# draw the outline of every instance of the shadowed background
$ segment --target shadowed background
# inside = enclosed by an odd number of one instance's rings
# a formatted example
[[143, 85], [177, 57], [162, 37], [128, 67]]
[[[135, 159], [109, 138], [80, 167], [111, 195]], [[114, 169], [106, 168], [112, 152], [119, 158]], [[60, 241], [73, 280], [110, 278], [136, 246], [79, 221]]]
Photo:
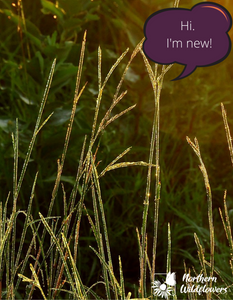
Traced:
[[[53, 58], [57, 57], [57, 65], [45, 112], [46, 117], [54, 110], [54, 115], [38, 136], [18, 203], [18, 208], [26, 210], [34, 177], [38, 169], [39, 173], [33, 210], [36, 218], [39, 212], [46, 212], [57, 170], [57, 160], [62, 152], [66, 129], [71, 110], [83, 31], [87, 30], [87, 43], [82, 80], [82, 84], [88, 82], [87, 87], [77, 107], [75, 122], [62, 178], [68, 196], [71, 191], [75, 178], [84, 136], [90, 136], [96, 97], [98, 92], [97, 71], [97, 49], [101, 46], [103, 57], [102, 73], [104, 78], [114, 62], [126, 48], [130, 48], [127, 59], [143, 37], [143, 27], [147, 18], [155, 11], [173, 6], [173, 2], [168, 0], [102, 1], [61, 0], [48, 2], [44, 0], [24, 1], [13, 2], [2, 0], [0, 4], [0, 149], [0, 180], [1, 198], [3, 203], [12, 187], [13, 152], [11, 138], [11, 133], [15, 127], [15, 119], [19, 118], [19, 162], [22, 168], [23, 158], [31, 137], [47, 77]], [[197, 264], [197, 252], [192, 233], [196, 232], [205, 245], [207, 253], [209, 238], [205, 189], [201, 173], [198, 167], [198, 161], [186, 141], [187, 134], [191, 139], [197, 136], [212, 186], [216, 243], [216, 265], [225, 272], [229, 273], [226, 239], [222, 236], [223, 229], [217, 207], [222, 207], [224, 190], [228, 188], [228, 203], [231, 217], [233, 192], [232, 187], [232, 170], [219, 103], [223, 102], [228, 113], [228, 120], [231, 127], [233, 118], [232, 98], [233, 60], [231, 52], [225, 61], [211, 67], [199, 68], [187, 78], [174, 82], [170, 81], [181, 73], [183, 66], [175, 64], [165, 77], [161, 98], [160, 121], [160, 130], [161, 200], [160, 207], [156, 272], [165, 272], [167, 244], [167, 223], [171, 222], [172, 244], [172, 269], [177, 272], [178, 279], [183, 273], [183, 260], [189, 266]], [[147, 170], [144, 166], [120, 169], [108, 173], [100, 180], [114, 264], [118, 265], [118, 255], [121, 255], [126, 285], [132, 290], [133, 286], [138, 284], [139, 270], [137, 238], [135, 228], [140, 228], [146, 182]], [[100, 163], [98, 167], [99, 172], [127, 147], [132, 146], [132, 150], [124, 157], [128, 161], [148, 161], [151, 132], [154, 110], [154, 104], [152, 88], [141, 56], [137, 55], [130, 68], [123, 86], [128, 92], [125, 98], [115, 110], [119, 112], [136, 103], [136, 108], [107, 128], [101, 139], [100, 148], [97, 159]], [[95, 244], [87, 218], [82, 219], [79, 253], [79, 269], [86, 285], [97, 281], [100, 266], [98, 259], [88, 247]], [[103, 96], [100, 115], [103, 116], [111, 101], [127, 60], [125, 60], [120, 68], [113, 74]], [[153, 226], [153, 199], [151, 199], [148, 230], [148, 253], [152, 248]], [[62, 214], [62, 191], [56, 200], [53, 215], [58, 216]], [[189, 8], [201, 1], [180, 0], [180, 7]], [[214, 1], [224, 6], [232, 14], [233, 4], [227, 1]], [[86, 207], [92, 215], [92, 205], [87, 200]]]

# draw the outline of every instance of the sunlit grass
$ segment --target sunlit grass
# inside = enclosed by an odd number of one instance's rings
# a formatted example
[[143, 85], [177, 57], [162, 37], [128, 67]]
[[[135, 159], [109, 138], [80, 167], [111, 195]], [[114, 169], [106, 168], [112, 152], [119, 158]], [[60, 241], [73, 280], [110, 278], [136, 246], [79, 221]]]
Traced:
[[[174, 259], [173, 244], [180, 238], [191, 238], [197, 244], [196, 259], [185, 249], [180, 249], [196, 266], [185, 265], [184, 272], [197, 274], [202, 273], [206, 276], [219, 276], [222, 280], [220, 285], [229, 288], [228, 299], [231, 299], [231, 278], [226, 270], [222, 270], [219, 262], [222, 254], [214, 250], [221, 247], [214, 225], [216, 217], [213, 213], [213, 201], [207, 169], [197, 140], [187, 139], [199, 160], [206, 190], [207, 211], [201, 212], [208, 220], [208, 228], [203, 227], [193, 220], [182, 211], [175, 210], [175, 205], [168, 202], [178, 195], [167, 195], [168, 199], [161, 198], [163, 186], [160, 162], [160, 99], [163, 92], [165, 76], [172, 66], [160, 66], [149, 62], [142, 50], [142, 39], [131, 53], [128, 48], [118, 57], [104, 77], [103, 74], [103, 65], [106, 61], [99, 46], [97, 56], [97, 93], [94, 103], [94, 112], [90, 135], [82, 136], [83, 144], [79, 154], [79, 162], [69, 194], [61, 178], [66, 178], [65, 168], [78, 106], [89, 83], [82, 83], [85, 61], [87, 33], [83, 37], [73, 100], [63, 145], [57, 163], [57, 171], [50, 199], [46, 199], [47, 206], [44, 212], [35, 213], [33, 209], [39, 173], [32, 174], [33, 182], [31, 187], [26, 187], [30, 192], [26, 210], [20, 210], [18, 203], [21, 192], [38, 135], [48, 126], [52, 113], [45, 117], [44, 112], [56, 67], [56, 59], [52, 64], [30, 143], [24, 157], [24, 165], [19, 164], [19, 149], [20, 139], [18, 118], [15, 123], [15, 130], [12, 136], [13, 152], [12, 191], [4, 202], [0, 202], [0, 299], [33, 299], [41, 297], [47, 299], [157, 299], [151, 287], [156, 271], [172, 272]], [[135, 283], [135, 288], [130, 290], [124, 275], [124, 264], [121, 257], [117, 257], [118, 265], [114, 265], [112, 252], [110, 229], [107, 216], [114, 214], [105, 204], [107, 200], [102, 187], [102, 181], [105, 175], [120, 170], [127, 171], [133, 168], [146, 168], [147, 173], [142, 197], [139, 204], [142, 209], [142, 218], [136, 229], [138, 244], [139, 261], [135, 262], [139, 271], [139, 280]], [[153, 122], [150, 134], [150, 144], [146, 145], [149, 150], [148, 161], [127, 161], [127, 157], [134, 145], [129, 145], [104, 167], [98, 159], [103, 136], [113, 123], [124, 122], [124, 116], [133, 113], [136, 103], [120, 111], [115, 110], [127, 96], [127, 91], [122, 89], [128, 71], [136, 56], [142, 60], [153, 91]], [[94, 242], [90, 244], [90, 248], [99, 264], [99, 273], [93, 284], [87, 285], [79, 269], [79, 265], [83, 258], [79, 251], [82, 242], [81, 227], [87, 218], [89, 225], [89, 236], [93, 237]], [[169, 203], [174, 214], [185, 221], [187, 227], [174, 233], [169, 220], [165, 219], [165, 225], [162, 230], [166, 255], [167, 259], [163, 270], [156, 270], [158, 250], [159, 229], [160, 207], [165, 207], [165, 203]], [[224, 196], [223, 209], [219, 209], [228, 244], [229, 257], [226, 265], [233, 275], [233, 247], [230, 215], [225, 192]], [[101, 117], [102, 99], [111, 78], [116, 70], [122, 73], [114, 92], [109, 106], [103, 105], [104, 113]], [[222, 112], [231, 159], [233, 161], [232, 140], [224, 106], [222, 104]], [[210, 292], [203, 296], [208, 300], [213, 299], [224, 299], [225, 295], [215, 295]], [[149, 216], [152, 216], [153, 232], [152, 237], [148, 235]], [[61, 207], [61, 215], [54, 215], [54, 205]], [[184, 295], [185, 299], [199, 299], [197, 294]], [[173, 293], [170, 298], [177, 299], [177, 294]], [[189, 206], [195, 210], [195, 203]], [[196, 193], [187, 187], [189, 192]], [[118, 243], [124, 243], [124, 240], [119, 240]], [[179, 0], [173, 5], [178, 6]], [[211, 281], [207, 287], [212, 286]], [[37, 191], [42, 194], [43, 190]]]

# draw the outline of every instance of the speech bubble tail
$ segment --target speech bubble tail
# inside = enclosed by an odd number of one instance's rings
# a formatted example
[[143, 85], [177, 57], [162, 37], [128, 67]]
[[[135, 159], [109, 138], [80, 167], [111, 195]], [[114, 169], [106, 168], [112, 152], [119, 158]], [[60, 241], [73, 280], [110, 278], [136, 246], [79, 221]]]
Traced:
[[192, 65], [188, 64], [190, 65], [186, 65], [183, 71], [179, 76], [172, 80], [173, 81], [179, 80], [184, 78], [188, 76], [195, 71], [195, 70], [197, 66], [196, 65]]

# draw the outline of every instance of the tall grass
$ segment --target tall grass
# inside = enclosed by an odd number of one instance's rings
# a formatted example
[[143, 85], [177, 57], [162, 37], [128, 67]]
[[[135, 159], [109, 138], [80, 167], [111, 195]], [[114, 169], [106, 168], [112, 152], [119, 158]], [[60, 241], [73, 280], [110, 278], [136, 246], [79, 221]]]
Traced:
[[[25, 299], [33, 299], [36, 287], [39, 290], [43, 299], [58, 299], [58, 297], [80, 299], [99, 298], [94, 289], [95, 285], [104, 285], [106, 299], [125, 299], [125, 294], [123, 270], [120, 257], [119, 260], [120, 280], [115, 274], [113, 267], [109, 238], [102, 196], [100, 179], [107, 172], [120, 168], [135, 166], [141, 166], [148, 167], [148, 178], [146, 192], [143, 221], [140, 240], [140, 256], [141, 274], [140, 297], [146, 297], [146, 259], [147, 255], [146, 242], [146, 224], [151, 176], [151, 169], [156, 167], [158, 178], [159, 166], [152, 163], [156, 134], [158, 138], [158, 104], [155, 115], [155, 121], [153, 129], [149, 163], [141, 161], [135, 162], [118, 162], [130, 151], [130, 147], [121, 153], [99, 173], [97, 158], [99, 146], [99, 139], [108, 125], [133, 109], [135, 105], [131, 106], [123, 111], [112, 116], [112, 112], [116, 105], [123, 99], [127, 92], [120, 92], [124, 78], [134, 57], [141, 51], [148, 68], [149, 64], [141, 49], [143, 40], [136, 47], [127, 63], [113, 97], [112, 104], [107, 110], [103, 118], [99, 121], [99, 113], [103, 92], [110, 77], [129, 51], [128, 49], [119, 57], [109, 71], [103, 81], [101, 72], [102, 58], [101, 48], [98, 49], [98, 76], [99, 90], [96, 103], [91, 135], [88, 142], [88, 137], [85, 137], [75, 182], [69, 199], [66, 198], [66, 192], [62, 184], [64, 208], [64, 216], [52, 216], [53, 206], [57, 198], [67, 152], [78, 102], [85, 88], [86, 84], [80, 89], [81, 76], [84, 59], [86, 36], [86, 31], [83, 40], [79, 64], [73, 105], [61, 156], [57, 161], [57, 175], [51, 195], [46, 217], [40, 213], [35, 221], [32, 211], [33, 201], [38, 173], [36, 173], [27, 210], [26, 212], [17, 210], [17, 200], [20, 195], [20, 191], [37, 135], [47, 123], [52, 114], [43, 121], [42, 118], [57, 61], [53, 62], [39, 111], [33, 135], [18, 180], [18, 155], [19, 133], [18, 124], [16, 120], [16, 130], [12, 137], [14, 156], [13, 181], [13, 205], [9, 220], [7, 220], [7, 206], [10, 195], [5, 204], [4, 210], [1, 214], [1, 283], [4, 282], [4, 287], [0, 291], [1, 297], [7, 299], [21, 298], [19, 288], [25, 282], [29, 283], [25, 289]], [[79, 231], [84, 212], [87, 216], [97, 244], [97, 249], [90, 247], [99, 259], [102, 270], [103, 282], [98, 282], [90, 287], [85, 286], [77, 268], [77, 256], [79, 241]], [[88, 192], [92, 193], [94, 218], [88, 214], [85, 204], [85, 199]], [[162, 80], [168, 68], [164, 68], [158, 78], [153, 77], [153, 85], [158, 80], [158, 95], [156, 94], [156, 102], [158, 102], [162, 86]], [[17, 225], [20, 214], [24, 215], [23, 228], [20, 243], [16, 243]], [[31, 241], [25, 253], [25, 241], [26, 235], [31, 235]], [[31, 277], [23, 275], [30, 265]], [[50, 247], [45, 247], [48, 236], [50, 240]]]
[[[0, 299], [7, 299], [69, 299], [132, 299], [131, 296], [140, 299], [158, 299], [150, 285], [155, 279], [156, 269], [156, 261], [158, 238], [159, 211], [161, 190], [160, 167], [160, 99], [164, 82], [164, 77], [173, 65], [163, 66], [156, 64], [152, 67], [142, 50], [143, 40], [136, 46], [124, 68], [110, 105], [101, 119], [100, 114], [102, 98], [109, 80], [114, 72], [127, 57], [129, 50], [124, 51], [114, 63], [104, 78], [102, 74], [102, 64], [104, 60], [101, 48], [98, 49], [98, 94], [95, 100], [95, 105], [91, 136], [85, 136], [80, 156], [75, 179], [70, 195], [67, 194], [62, 179], [78, 103], [88, 83], [84, 83], [81, 88], [83, 67], [85, 59], [86, 35], [85, 31], [82, 44], [72, 108], [61, 155], [57, 162], [57, 174], [51, 194], [46, 215], [33, 213], [33, 203], [37, 182], [38, 172], [35, 173], [27, 208], [26, 212], [19, 209], [17, 203], [38, 134], [46, 126], [52, 114], [45, 118], [44, 111], [56, 66], [56, 59], [52, 64], [38, 114], [33, 134], [21, 170], [19, 166], [19, 131], [18, 120], [16, 120], [15, 133], [12, 134], [13, 154], [13, 188], [4, 203], [0, 202]], [[101, 179], [108, 172], [121, 168], [128, 168], [138, 166], [147, 168], [147, 177], [145, 189], [145, 196], [142, 203], [143, 209], [141, 229], [136, 228], [139, 248], [139, 260], [140, 278], [135, 292], [126, 290], [126, 283], [124, 277], [124, 267], [120, 255], [118, 259], [119, 265], [116, 269], [113, 263], [109, 230], [101, 187]], [[148, 162], [140, 161], [124, 161], [125, 156], [130, 152], [131, 146], [120, 153], [106, 167], [101, 169], [101, 164], [98, 160], [98, 156], [103, 134], [109, 125], [134, 109], [136, 105], [132, 105], [120, 112], [114, 114], [114, 109], [122, 100], [127, 95], [127, 91], [122, 91], [123, 83], [132, 62], [137, 55], [142, 57], [152, 87], [154, 99], [154, 113], [149, 150]], [[187, 137], [188, 143], [193, 149], [199, 160], [207, 195], [209, 232], [209, 253], [205, 253], [204, 247], [196, 232], [193, 237], [196, 243], [199, 262], [199, 271], [193, 271], [203, 273], [205, 277], [212, 277], [216, 274], [221, 277], [223, 284], [229, 288], [227, 296], [232, 297], [229, 280], [215, 264], [215, 235], [212, 202], [212, 195], [207, 170], [205, 166], [197, 139], [193, 142]], [[86, 286], [78, 266], [80, 239], [80, 230], [84, 217], [88, 219], [95, 242], [90, 248], [98, 259], [101, 269], [101, 274], [91, 286]], [[225, 192], [223, 205], [224, 210], [219, 209], [220, 214], [228, 242], [230, 251], [229, 266], [233, 276], [233, 243], [230, 219], [227, 206]], [[172, 231], [168, 222], [167, 262], [164, 268], [167, 273], [172, 271]], [[151, 200], [154, 204], [153, 221], [153, 237], [151, 250], [148, 246], [148, 221], [149, 211]], [[233, 159], [232, 140], [224, 106], [222, 104], [222, 112], [232, 163]], [[60, 194], [63, 202], [63, 215], [53, 216], [54, 203], [59, 200]], [[208, 292], [205, 299], [224, 299], [222, 295], [218, 295]], [[183, 299], [199, 299], [198, 294], [186, 294]], [[17, 225], [20, 221], [23, 231], [18, 233]], [[191, 267], [185, 266], [184, 272], [191, 272]], [[175, 289], [170, 298], [177, 299]], [[179, 1], [175, 1], [174, 6], [178, 7]], [[207, 287], [212, 288], [211, 280]], [[92, 203], [87, 202], [91, 197]]]

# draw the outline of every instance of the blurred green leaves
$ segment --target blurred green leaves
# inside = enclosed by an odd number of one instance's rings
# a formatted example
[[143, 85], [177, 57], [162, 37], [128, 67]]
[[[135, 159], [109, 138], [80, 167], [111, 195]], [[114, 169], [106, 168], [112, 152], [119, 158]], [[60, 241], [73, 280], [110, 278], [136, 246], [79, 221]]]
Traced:
[[64, 19], [64, 15], [67, 13], [64, 10], [57, 5], [56, 5], [50, 1], [45, 0], [41, 0], [41, 3], [43, 8], [41, 9], [42, 13], [47, 14], [52, 14], [56, 17], [58, 17], [60, 22], [62, 22]]

